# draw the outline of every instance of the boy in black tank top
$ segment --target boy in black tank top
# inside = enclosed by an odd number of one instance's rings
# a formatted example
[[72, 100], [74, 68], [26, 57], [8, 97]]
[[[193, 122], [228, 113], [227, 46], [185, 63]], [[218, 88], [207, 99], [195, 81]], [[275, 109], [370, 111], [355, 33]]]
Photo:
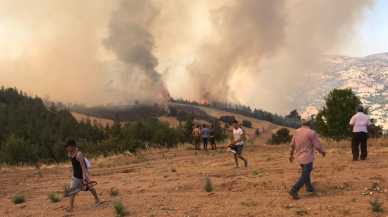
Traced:
[[[73, 170], [74, 171], [72, 179], [70, 188], [70, 192], [80, 188], [83, 181], [89, 180], [89, 176], [85, 163], [85, 161], [83, 153], [76, 148], [76, 142], [73, 140], [69, 140], [65, 145], [66, 149], [70, 153], [68, 154], [71, 159]], [[89, 189], [93, 195], [94, 196], [96, 201], [94, 205], [96, 206], [101, 204], [101, 202], [97, 195], [97, 194], [94, 188]], [[71, 195], [70, 198], [70, 206], [68, 210], [65, 211], [67, 212], [72, 212], [73, 210], [74, 198], [75, 195]]]

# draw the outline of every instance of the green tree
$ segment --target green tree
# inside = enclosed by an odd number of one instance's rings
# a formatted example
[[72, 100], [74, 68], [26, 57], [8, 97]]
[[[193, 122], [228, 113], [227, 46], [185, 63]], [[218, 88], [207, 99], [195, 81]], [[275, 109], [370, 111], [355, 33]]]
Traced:
[[251, 122], [247, 120], [243, 120], [242, 123], [243, 126], [249, 128], [253, 127], [252, 126], [252, 123]]
[[292, 139], [292, 136], [288, 134], [291, 132], [286, 128], [281, 128], [275, 133], [277, 134], [272, 134], [272, 139], [269, 139], [267, 142], [267, 144], [274, 145], [278, 145], [286, 143], [290, 143]]
[[178, 110], [176, 108], [172, 107], [169, 108], [170, 111], [169, 116], [174, 117], [176, 117], [178, 112]]
[[317, 131], [321, 136], [339, 141], [347, 138], [352, 136], [352, 131], [349, 126], [349, 122], [353, 115], [357, 114], [356, 113], [355, 107], [361, 104], [360, 99], [353, 93], [351, 89], [333, 89], [325, 98], [326, 104], [321, 111], [319, 111], [315, 119], [315, 126]]
[[179, 111], [177, 115], [177, 120], [180, 121], [186, 121], [188, 117], [188, 114], [184, 111]]

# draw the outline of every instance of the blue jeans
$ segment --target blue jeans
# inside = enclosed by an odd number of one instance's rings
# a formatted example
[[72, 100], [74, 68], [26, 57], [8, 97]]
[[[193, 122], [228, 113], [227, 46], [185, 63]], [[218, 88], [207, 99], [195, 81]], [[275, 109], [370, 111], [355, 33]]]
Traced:
[[300, 178], [292, 188], [293, 191], [297, 192], [305, 185], [306, 185], [306, 189], [311, 192], [314, 191], [314, 188], [311, 183], [310, 175], [313, 169], [313, 161], [312, 163], [304, 165], [301, 165], [302, 169], [302, 174]]

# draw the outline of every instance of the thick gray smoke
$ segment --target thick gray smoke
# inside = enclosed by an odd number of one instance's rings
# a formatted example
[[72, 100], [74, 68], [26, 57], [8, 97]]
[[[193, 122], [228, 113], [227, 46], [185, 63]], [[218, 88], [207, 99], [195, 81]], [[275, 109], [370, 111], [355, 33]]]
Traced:
[[[144, 91], [141, 97], [156, 97], [159, 91], [164, 85], [160, 74], [155, 69], [158, 65], [158, 60], [153, 53], [153, 51], [155, 44], [155, 38], [149, 30], [153, 25], [155, 20], [158, 15], [158, 11], [149, 0], [122, 0], [118, 9], [112, 12], [109, 28], [110, 37], [103, 41], [103, 43], [107, 49], [112, 50], [117, 55], [118, 59], [126, 64], [126, 69], [124, 73], [122, 82], [127, 82], [134, 89], [143, 89]], [[128, 77], [132, 78], [129, 83]]]
[[196, 94], [195, 99], [202, 98], [205, 93], [212, 93], [209, 98], [247, 104], [282, 113], [292, 105], [294, 98], [293, 91], [302, 87], [308, 79], [309, 71], [317, 62], [322, 54], [338, 51], [338, 48], [344, 47], [352, 32], [354, 25], [362, 18], [363, 10], [366, 6], [370, 6], [373, 0], [366, 0], [314, 1], [292, 1], [278, 0], [274, 1], [260, 0], [239, 0], [223, 6], [211, 12], [212, 27], [215, 32], [197, 49], [194, 62], [187, 67], [196, 87], [200, 87]]

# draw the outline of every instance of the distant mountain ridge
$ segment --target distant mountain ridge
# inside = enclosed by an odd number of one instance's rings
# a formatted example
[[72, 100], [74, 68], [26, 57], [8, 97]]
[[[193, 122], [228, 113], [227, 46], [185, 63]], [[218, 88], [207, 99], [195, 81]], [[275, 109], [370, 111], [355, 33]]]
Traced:
[[320, 66], [309, 73], [309, 85], [299, 90], [296, 95], [293, 105], [301, 111], [309, 110], [310, 114], [324, 106], [324, 98], [333, 88], [351, 88], [361, 99], [364, 105], [370, 109], [370, 116], [376, 120], [378, 124], [383, 125], [385, 129], [388, 129], [387, 115], [388, 109], [388, 53], [383, 53], [362, 57], [334, 56], [325, 56], [322, 60]]

